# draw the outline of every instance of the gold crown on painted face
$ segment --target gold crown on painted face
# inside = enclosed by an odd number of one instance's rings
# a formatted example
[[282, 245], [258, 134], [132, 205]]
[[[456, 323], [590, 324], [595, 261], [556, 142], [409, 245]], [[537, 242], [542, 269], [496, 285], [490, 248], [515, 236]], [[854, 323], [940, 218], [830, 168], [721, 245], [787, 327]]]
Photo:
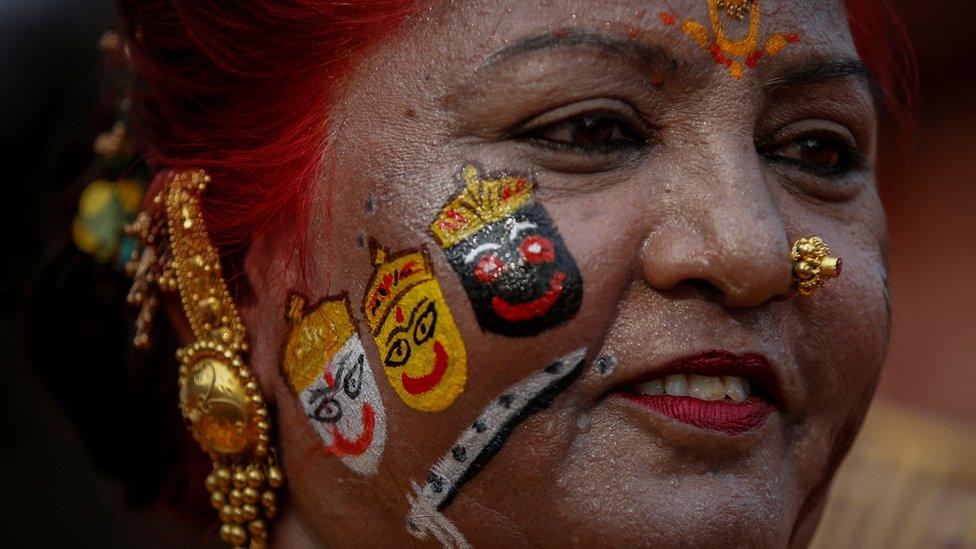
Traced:
[[387, 314], [406, 292], [417, 285], [435, 278], [427, 257], [422, 251], [409, 252], [389, 259], [385, 250], [377, 246], [374, 250], [374, 263], [377, 267], [370, 282], [364, 304], [364, 314], [371, 333], [377, 334]]
[[431, 225], [430, 229], [435, 239], [442, 248], [449, 248], [459, 243], [487, 225], [509, 217], [531, 199], [532, 183], [524, 177], [508, 176], [480, 179], [476, 166], [468, 165], [462, 169], [461, 174], [465, 187], [457, 197], [446, 205]]
[[317, 306], [310, 313], [305, 313], [305, 300], [301, 295], [294, 294], [290, 297], [287, 316], [291, 326], [285, 348], [283, 370], [288, 381], [295, 392], [299, 393], [314, 382], [322, 373], [324, 356], [328, 360], [337, 353], [354, 332], [354, 327], [346, 306], [345, 298], [327, 299]]

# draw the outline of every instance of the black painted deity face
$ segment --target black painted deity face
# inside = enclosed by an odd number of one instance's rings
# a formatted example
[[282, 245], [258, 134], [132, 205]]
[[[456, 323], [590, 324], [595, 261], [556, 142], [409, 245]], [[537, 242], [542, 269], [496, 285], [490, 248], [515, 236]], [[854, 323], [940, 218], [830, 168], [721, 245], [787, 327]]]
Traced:
[[570, 319], [579, 309], [582, 299], [582, 282], [578, 267], [544, 208], [537, 203], [529, 203], [509, 217], [486, 226], [460, 243], [445, 250], [447, 257], [460, 278], [481, 326], [485, 330], [509, 336], [532, 336]]

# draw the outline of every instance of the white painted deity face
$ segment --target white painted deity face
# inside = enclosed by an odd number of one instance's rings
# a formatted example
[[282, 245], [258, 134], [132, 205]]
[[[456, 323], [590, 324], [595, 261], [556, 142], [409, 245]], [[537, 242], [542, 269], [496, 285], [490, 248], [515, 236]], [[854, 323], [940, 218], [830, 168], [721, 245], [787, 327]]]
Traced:
[[313, 427], [323, 441], [326, 453], [337, 457], [347, 466], [360, 474], [369, 475], [375, 473], [385, 444], [386, 428], [385, 414], [377, 387], [359, 337], [353, 334], [323, 369], [322, 375], [300, 393], [302, 406]]

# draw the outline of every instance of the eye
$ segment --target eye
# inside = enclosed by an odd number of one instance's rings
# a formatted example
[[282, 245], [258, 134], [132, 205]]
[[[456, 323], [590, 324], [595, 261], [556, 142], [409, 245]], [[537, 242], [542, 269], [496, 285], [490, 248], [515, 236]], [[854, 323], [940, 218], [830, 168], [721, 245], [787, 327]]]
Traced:
[[764, 153], [767, 158], [793, 165], [804, 170], [824, 175], [840, 175], [848, 171], [857, 163], [858, 155], [851, 146], [838, 139], [826, 137], [806, 137], [794, 140]]
[[392, 368], [401, 366], [406, 363], [410, 356], [411, 349], [409, 344], [405, 338], [401, 337], [397, 337], [391, 344], [383, 361], [385, 366]]
[[314, 390], [308, 399], [313, 411], [308, 416], [314, 420], [325, 423], [334, 423], [339, 421], [342, 416], [342, 412], [341, 407], [338, 402], [334, 400], [330, 390], [324, 388]]
[[364, 365], [364, 355], [359, 354], [356, 364], [345, 377], [343, 384], [343, 389], [347, 396], [355, 400], [359, 395], [361, 391]]
[[519, 248], [521, 253], [527, 262], [535, 264], [540, 263], [548, 263], [554, 261], [555, 257], [555, 251], [554, 246], [551, 240], [547, 238], [537, 235], [533, 235], [523, 240]]
[[619, 116], [608, 114], [594, 114], [579, 116], [555, 123], [527, 133], [524, 137], [544, 146], [561, 149], [572, 149], [584, 152], [597, 153], [613, 152], [621, 149], [638, 147], [646, 143], [631, 123]]
[[477, 279], [484, 283], [492, 283], [504, 273], [505, 266], [501, 258], [495, 254], [489, 254], [484, 256], [479, 260], [474, 269], [474, 274]]
[[427, 341], [432, 337], [436, 323], [437, 317], [435, 305], [433, 302], [430, 302], [425, 310], [415, 322], [413, 335], [414, 343], [419, 345]]

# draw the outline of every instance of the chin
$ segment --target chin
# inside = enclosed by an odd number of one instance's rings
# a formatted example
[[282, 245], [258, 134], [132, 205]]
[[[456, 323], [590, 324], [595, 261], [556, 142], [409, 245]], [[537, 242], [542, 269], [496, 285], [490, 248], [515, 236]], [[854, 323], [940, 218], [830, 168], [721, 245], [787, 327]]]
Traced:
[[631, 479], [607, 486], [581, 504], [580, 497], [569, 496], [564, 500], [565, 528], [574, 533], [570, 545], [628, 547], [727, 547], [780, 548], [789, 546], [795, 520], [795, 508], [791, 490], [777, 479], [760, 479], [732, 474], [718, 474], [650, 475], [645, 471], [632, 471]]
[[[775, 413], [759, 431], [736, 436], [711, 432], [669, 421], [653, 427], [619, 415], [630, 410], [625, 406], [593, 409], [588, 425], [577, 435], [556, 485], [560, 491], [549, 495], [560, 506], [554, 513], [566, 531], [572, 532], [571, 545], [665, 547], [790, 547], [796, 525], [808, 495], [797, 472], [804, 469], [805, 463], [796, 463], [780, 419]], [[805, 518], [815, 526], [816, 513], [805, 513]]]

